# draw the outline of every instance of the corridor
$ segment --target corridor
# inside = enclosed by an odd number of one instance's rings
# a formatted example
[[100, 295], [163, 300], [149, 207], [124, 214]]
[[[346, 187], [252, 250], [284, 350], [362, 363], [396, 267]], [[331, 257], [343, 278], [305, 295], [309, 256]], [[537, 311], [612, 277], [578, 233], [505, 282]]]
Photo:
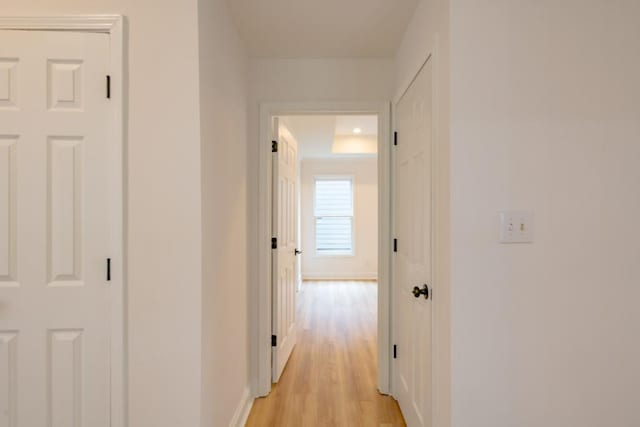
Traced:
[[404, 420], [396, 403], [391, 397], [380, 395], [376, 389], [376, 333], [377, 311], [377, 284], [372, 281], [305, 281], [298, 297], [298, 341], [279, 383], [274, 385], [270, 396], [256, 400], [246, 426], [346, 426], [405, 426]]

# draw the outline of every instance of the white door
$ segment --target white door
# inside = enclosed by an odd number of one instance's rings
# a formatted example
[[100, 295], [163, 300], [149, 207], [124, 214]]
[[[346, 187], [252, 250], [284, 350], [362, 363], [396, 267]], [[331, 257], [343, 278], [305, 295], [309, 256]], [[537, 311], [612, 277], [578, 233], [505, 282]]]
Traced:
[[[395, 203], [394, 227], [397, 239], [397, 251], [394, 255], [393, 297], [394, 301], [394, 341], [396, 348], [393, 370], [394, 393], [399, 403], [408, 426], [431, 426], [432, 398], [432, 308], [431, 304], [432, 266], [432, 62], [428, 61], [408, 90], [396, 106], [396, 120], [398, 136], [398, 145], [394, 147]], [[428, 287], [429, 297], [425, 294]]]
[[109, 36], [105, 34], [35, 31], [0, 31], [0, 427], [105, 427], [110, 425], [110, 306], [106, 270], [110, 232], [107, 177], [107, 120], [106, 77], [109, 65]]
[[277, 240], [277, 248], [273, 249], [272, 310], [272, 381], [277, 382], [281, 375], [296, 342], [296, 291], [297, 273], [296, 269], [297, 221], [297, 166], [298, 162], [297, 143], [285, 129], [274, 119], [275, 140], [277, 144], [277, 152], [273, 152], [274, 160], [273, 204], [274, 208], [272, 229]]

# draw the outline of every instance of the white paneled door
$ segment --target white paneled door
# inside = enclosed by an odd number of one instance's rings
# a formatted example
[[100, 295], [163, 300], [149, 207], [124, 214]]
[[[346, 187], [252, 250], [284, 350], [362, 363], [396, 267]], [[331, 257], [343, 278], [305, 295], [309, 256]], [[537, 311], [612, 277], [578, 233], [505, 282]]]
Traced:
[[273, 205], [274, 209], [272, 227], [275, 239], [273, 247], [272, 312], [272, 379], [274, 383], [278, 381], [296, 342], [296, 301], [297, 279], [296, 259], [297, 231], [297, 172], [298, 158], [297, 143], [285, 129], [278, 123], [278, 119], [274, 119], [274, 138]]
[[109, 36], [105, 34], [56, 31], [0, 31], [0, 427], [105, 427], [110, 425], [110, 311], [109, 290], [106, 276], [110, 234], [107, 135], [108, 112], [105, 83], [109, 65]]
[[397, 252], [394, 256], [393, 291], [394, 311], [393, 334], [396, 347], [393, 371], [393, 389], [408, 425], [412, 427], [431, 426], [432, 399], [432, 200], [432, 67], [430, 59], [396, 106], [396, 122], [399, 142], [395, 149], [394, 185], [395, 203], [394, 227], [397, 238]]

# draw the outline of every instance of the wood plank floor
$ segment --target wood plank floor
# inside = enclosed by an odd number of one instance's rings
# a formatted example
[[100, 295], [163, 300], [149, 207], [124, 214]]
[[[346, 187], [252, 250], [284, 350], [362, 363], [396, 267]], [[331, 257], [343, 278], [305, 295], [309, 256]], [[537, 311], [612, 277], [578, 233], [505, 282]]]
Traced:
[[330, 426], [405, 426], [404, 420], [397, 404], [393, 398], [379, 394], [376, 384], [377, 286], [375, 282], [312, 281], [304, 283], [302, 289], [298, 294], [298, 306], [297, 315], [298, 329], [297, 344], [278, 384], [273, 385], [271, 395], [256, 400], [248, 419], [246, 426], [290, 426], [295, 427]]

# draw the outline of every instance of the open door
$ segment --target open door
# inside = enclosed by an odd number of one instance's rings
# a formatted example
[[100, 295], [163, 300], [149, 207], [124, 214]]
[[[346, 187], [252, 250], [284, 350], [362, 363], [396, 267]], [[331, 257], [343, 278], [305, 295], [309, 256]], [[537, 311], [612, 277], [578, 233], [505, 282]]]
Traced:
[[394, 256], [393, 283], [394, 316], [393, 331], [396, 347], [393, 371], [393, 390], [401, 408], [408, 426], [430, 427], [432, 423], [432, 261], [432, 144], [432, 61], [428, 60], [410, 87], [398, 103], [396, 108], [397, 138], [394, 163], [394, 192], [395, 204], [394, 227], [397, 238], [397, 251]]
[[274, 139], [273, 150], [273, 221], [272, 228], [273, 232], [272, 281], [272, 383], [278, 381], [290, 356], [296, 341], [296, 292], [297, 272], [296, 265], [297, 225], [297, 175], [298, 157], [297, 144], [295, 140], [285, 128], [281, 126], [277, 118], [273, 122]]

